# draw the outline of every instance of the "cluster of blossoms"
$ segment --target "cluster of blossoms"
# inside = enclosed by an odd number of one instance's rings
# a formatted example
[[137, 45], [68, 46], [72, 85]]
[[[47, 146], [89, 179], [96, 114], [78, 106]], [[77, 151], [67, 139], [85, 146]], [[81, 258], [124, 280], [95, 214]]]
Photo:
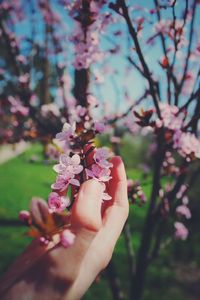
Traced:
[[158, 127], [158, 128], [162, 126], [169, 129], [174, 131], [180, 129], [183, 125], [185, 114], [179, 114], [179, 110], [177, 106], [166, 104], [168, 103], [159, 103], [159, 106], [161, 115], [161, 119], [157, 119], [156, 122], [156, 127]]
[[99, 34], [100, 32], [104, 32], [105, 27], [112, 21], [110, 13], [103, 13], [99, 14], [99, 12], [102, 7], [107, 2], [103, 1], [88, 1], [87, 5], [82, 3], [82, 1], [66, 1], [65, 6], [68, 10], [70, 14], [76, 22], [76, 27], [73, 35], [71, 39], [74, 44], [75, 48], [75, 58], [74, 65], [75, 69], [89, 69], [90, 65], [96, 62], [101, 61], [103, 57], [103, 53], [100, 51], [99, 46], [100, 39]]
[[[182, 203], [181, 204], [177, 206], [176, 211], [177, 216], [181, 219], [181, 218], [190, 219], [191, 217], [191, 212], [188, 206], [189, 201], [187, 196], [186, 195], [187, 189], [188, 191], [188, 186], [186, 185], [182, 185], [176, 195], [177, 200], [181, 200]], [[178, 239], [184, 240], [187, 238], [188, 234], [188, 230], [187, 228], [182, 222], [178, 221], [174, 223], [175, 230], [175, 238]]]
[[184, 22], [183, 20], [178, 20], [174, 21], [170, 19], [161, 19], [160, 21], [156, 23], [154, 27], [154, 31], [157, 33], [162, 33], [162, 34], [167, 36], [171, 39], [173, 40], [174, 38], [175, 35], [176, 37], [176, 39], [179, 40], [179, 47], [180, 47], [186, 43], [185, 33]]
[[13, 95], [6, 96], [2, 95], [0, 101], [0, 116], [1, 120], [0, 139], [0, 144], [7, 143], [12, 143], [20, 141], [24, 136], [25, 123], [28, 119], [29, 115], [29, 108], [23, 104], [19, 97], [17, 96], [11, 96]]
[[[110, 200], [111, 196], [106, 191], [106, 184], [111, 178], [111, 172], [112, 164], [107, 160], [110, 158], [111, 154], [107, 148], [95, 148], [93, 141], [96, 134], [102, 132], [104, 125], [98, 122], [94, 124], [85, 114], [80, 121], [72, 124], [65, 123], [61, 132], [56, 134], [54, 142], [60, 150], [59, 163], [54, 166], [53, 169], [57, 174], [56, 181], [51, 185], [52, 191], [49, 195], [48, 200], [48, 214], [54, 219], [54, 215], [63, 216], [68, 216], [69, 212], [78, 193], [81, 184], [85, 181], [91, 178], [101, 183], [104, 188], [102, 199], [102, 201]], [[57, 242], [61, 242], [64, 247], [71, 245], [75, 237], [73, 232], [70, 231], [70, 224], [61, 222], [62, 225], [57, 228], [55, 223], [51, 232], [47, 225], [45, 225], [45, 230], [39, 230], [40, 241], [46, 245], [54, 239], [54, 235], [56, 234]], [[30, 213], [22, 211], [21, 215], [21, 219], [27, 220], [27, 215], [30, 216]], [[32, 226], [32, 221], [27, 223]], [[70, 198], [67, 196], [70, 194]]]
[[22, 116], [27, 116], [29, 113], [29, 108], [23, 105], [19, 98], [11, 96], [8, 96], [8, 101], [10, 105], [10, 112], [14, 114], [18, 114]]
[[[161, 117], [159, 120], [158, 118], [154, 121], [151, 120], [154, 115], [154, 110], [151, 109], [147, 111], [141, 113], [133, 112], [138, 120], [136, 122], [142, 127], [150, 127], [158, 131], [161, 127], [165, 129], [165, 138], [168, 145], [172, 145], [172, 148], [176, 150], [183, 157], [188, 161], [190, 161], [196, 158], [200, 158], [200, 140], [196, 137], [194, 133], [189, 132], [185, 132], [185, 126], [186, 128], [185, 122], [187, 115], [186, 111], [180, 111], [178, 107], [173, 105], [170, 105], [166, 103], [159, 103], [159, 106]], [[168, 162], [171, 164], [173, 158], [168, 158]], [[165, 167], [170, 164], [165, 161]]]
[[[164, 174], [169, 175], [173, 175], [177, 176], [181, 173], [181, 169], [176, 166], [176, 161], [172, 154], [173, 149], [176, 150], [183, 157], [189, 162], [195, 158], [200, 158], [200, 141], [193, 133], [184, 131], [185, 125], [185, 121], [187, 117], [186, 113], [179, 111], [178, 107], [164, 103], [160, 103], [159, 106], [161, 117], [161, 119], [156, 119], [155, 121], [151, 119], [154, 115], [153, 109], [142, 113], [141, 114], [135, 113], [135, 115], [138, 119], [137, 123], [141, 126], [152, 127], [156, 132], [160, 130], [160, 128], [164, 128], [165, 139], [166, 145], [168, 150], [165, 153], [165, 157], [163, 163], [163, 170]], [[185, 240], [188, 235], [188, 230], [186, 226], [181, 222], [181, 218], [190, 219], [192, 215], [188, 206], [188, 197], [185, 195], [187, 190], [188, 189], [186, 185], [182, 185], [176, 195], [177, 200], [183, 202], [176, 207], [176, 213], [179, 219], [179, 220], [174, 223], [175, 231], [175, 238]], [[170, 194], [171, 188], [170, 186], [165, 189], [160, 189], [159, 193], [159, 197], [162, 203], [162, 211], [163, 215], [169, 214], [170, 208], [170, 202], [168, 198], [168, 194]]]
[[168, 175], [177, 175], [180, 173], [180, 169], [177, 165], [176, 167], [176, 162], [174, 157], [173, 157], [171, 152], [169, 151], [168, 150], [165, 154], [165, 159], [163, 163], [163, 171]]
[[134, 204], [137, 203], [139, 205], [145, 204], [147, 200], [146, 196], [143, 191], [139, 181], [134, 181], [130, 179], [127, 182], [128, 194], [128, 198], [132, 201], [130, 202]]
[[[177, 206], [175, 211], [178, 218], [178, 219], [179, 220], [174, 223], [175, 231], [175, 239], [185, 240], [187, 237], [189, 232], [188, 231], [187, 227], [181, 222], [184, 218], [188, 220], [189, 219], [191, 218], [191, 212], [188, 206], [189, 201], [187, 196], [186, 193], [188, 189], [187, 185], [183, 184], [180, 188], [176, 195], [176, 199], [181, 202], [181, 204]], [[162, 209], [161, 211], [163, 215], [164, 216], [168, 215], [170, 211], [170, 202], [168, 198], [168, 194], [172, 191], [173, 187], [174, 186], [168, 183], [167, 183], [163, 189], [162, 187], [159, 191], [159, 197], [161, 201], [162, 205]]]
[[178, 239], [185, 240], [187, 238], [188, 234], [188, 230], [184, 224], [180, 222], [175, 222], [174, 225], [176, 231], [175, 232], [175, 238]]
[[42, 14], [44, 19], [46, 23], [50, 25], [56, 23], [54, 24], [58, 23], [59, 25], [60, 21], [60, 17], [56, 12], [51, 9], [51, 6], [50, 6], [48, 1], [44, 0], [39, 0], [39, 6], [41, 13]]
[[187, 132], [182, 132], [181, 130], [177, 130], [174, 135], [173, 137], [173, 141], [174, 143], [173, 145], [174, 149], [178, 149], [177, 150], [181, 156], [185, 157], [187, 161], [190, 161], [196, 157], [196, 158], [200, 158], [200, 141], [193, 133]]
[[14, 24], [18, 22], [19, 21], [23, 20], [24, 16], [24, 14], [21, 8], [21, 5], [20, 0], [15, 0], [17, 1], [2, 1], [0, 5], [0, 16], [2, 17], [4, 15], [8, 14], [12, 15], [12, 21]]
[[75, 235], [69, 229], [67, 224], [68, 216], [63, 214], [63, 215], [56, 214], [50, 213], [49, 208], [45, 200], [38, 198], [32, 198], [30, 206], [30, 211], [22, 210], [19, 215], [20, 220], [24, 222], [28, 226], [30, 227], [28, 234], [30, 236], [38, 239], [41, 245], [44, 245], [50, 247], [54, 246], [60, 242], [64, 247], [68, 247], [73, 244], [75, 239]]
[[94, 25], [89, 27], [85, 37], [81, 26], [77, 23], [77, 29], [73, 36], [71, 40], [72, 40], [75, 46], [75, 60], [74, 65], [75, 69], [88, 69], [91, 64], [95, 62], [100, 61], [102, 58], [102, 54], [99, 50], [99, 37], [97, 31], [93, 29]]

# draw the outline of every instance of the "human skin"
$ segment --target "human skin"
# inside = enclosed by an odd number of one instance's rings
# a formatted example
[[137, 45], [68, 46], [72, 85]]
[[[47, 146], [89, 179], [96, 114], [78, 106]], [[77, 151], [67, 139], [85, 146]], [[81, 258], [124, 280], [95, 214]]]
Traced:
[[35, 239], [22, 255], [18, 257], [16, 261], [4, 276], [0, 282], [0, 298], [3, 300], [36, 300], [56, 299], [65, 300], [78, 300], [83, 296], [97, 276], [107, 265], [111, 259], [114, 248], [122, 230], [128, 215], [129, 208], [127, 194], [127, 182], [125, 170], [121, 158], [116, 156], [110, 161], [114, 164], [111, 173], [112, 178], [107, 187], [108, 194], [112, 196], [112, 200], [102, 203], [102, 195], [103, 191], [102, 186], [98, 181], [92, 179], [87, 181], [82, 184], [78, 195], [73, 205], [71, 217], [71, 230], [76, 233], [76, 238], [74, 244], [67, 249], [62, 246], [41, 247]]

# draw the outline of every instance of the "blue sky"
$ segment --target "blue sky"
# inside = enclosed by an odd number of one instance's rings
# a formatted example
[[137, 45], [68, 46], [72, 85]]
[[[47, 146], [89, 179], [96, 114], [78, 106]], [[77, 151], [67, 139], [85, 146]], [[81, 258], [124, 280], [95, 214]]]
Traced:
[[[117, 24], [111, 24], [108, 29], [105, 35], [101, 36], [101, 41], [100, 48], [105, 51], [113, 47], [111, 42], [107, 41], [110, 39], [114, 41], [114, 43], [121, 46], [121, 53], [117, 55], [107, 55], [107, 58], [103, 61], [91, 67], [91, 71], [95, 69], [101, 71], [103, 64], [105, 67], [105, 64], [111, 68], [116, 70], [114, 74], [107, 75], [103, 74], [104, 82], [96, 88], [95, 84], [91, 86], [91, 90], [102, 102], [105, 101], [110, 103], [110, 108], [113, 112], [117, 110], [123, 111], [128, 107], [124, 100], [124, 88], [125, 86], [132, 100], [136, 100], [143, 93], [146, 82], [132, 67], [127, 73], [127, 67], [130, 66], [125, 56], [130, 55], [130, 48], [133, 44], [128, 37], [126, 25], [120, 16]], [[143, 42], [144, 39], [152, 33], [152, 24], [145, 24], [142, 35], [139, 39], [143, 49], [145, 58], [150, 68], [154, 73], [158, 80], [163, 81], [165, 78], [162, 72], [162, 68], [159, 66], [158, 61], [162, 55], [160, 44], [157, 44], [152, 47], [147, 47]], [[63, 21], [65, 24], [65, 29], [59, 32], [63, 35], [63, 44], [67, 54], [67, 59], [59, 55], [58, 60], [67, 60], [67, 70], [70, 74], [73, 82], [73, 69], [72, 65], [73, 57], [73, 48], [68, 39], [71, 34], [74, 25], [72, 19], [68, 16], [67, 11], [57, 4], [56, 0], [51, 1], [55, 9], [62, 17]], [[31, 11], [30, 2], [28, 1], [21, 1], [25, 4], [24, 8], [28, 17], [24, 21], [19, 23], [15, 28], [17, 35], [22, 36], [30, 37], [32, 29]], [[36, 12], [34, 16], [34, 28], [37, 37], [37, 41], [43, 43], [44, 37], [44, 25], [41, 19], [41, 17], [36, 8]], [[146, 9], [155, 8], [152, 0], [146, 0], [136, 1], [132, 0], [129, 1], [130, 5], [139, 5]], [[178, 0], [175, 8], [177, 17], [177, 20], [182, 13], [185, 1]], [[141, 17], [144, 13], [142, 11], [134, 10], [131, 14], [132, 17], [137, 18]], [[163, 18], [169, 18], [171, 14], [171, 10], [170, 8], [163, 11]], [[112, 33], [117, 30], [121, 30], [123, 34], [118, 38], [114, 38]], [[167, 84], [161, 84], [161, 91], [164, 98], [164, 90]], [[130, 56], [137, 62], [137, 56], [133, 52]], [[196, 17], [196, 29], [197, 27], [200, 19]], [[32, 3], [36, 4], [38, 0], [32, 0]], [[151, 16], [152, 20], [155, 20], [155, 16]], [[199, 7], [198, 9], [198, 15], [200, 18]], [[22, 49], [27, 46], [22, 44]], [[163, 0], [162, 3], [166, 3], [168, 2]]]

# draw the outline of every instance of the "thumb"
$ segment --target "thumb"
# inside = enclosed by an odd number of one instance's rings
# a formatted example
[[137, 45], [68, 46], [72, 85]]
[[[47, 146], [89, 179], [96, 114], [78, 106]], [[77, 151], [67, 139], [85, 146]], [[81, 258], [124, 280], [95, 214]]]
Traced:
[[72, 222], [72, 226], [76, 228], [77, 229], [86, 229], [97, 232], [101, 228], [102, 224], [101, 209], [102, 202], [103, 186], [96, 180], [92, 179], [83, 183], [80, 188], [78, 195], [74, 203], [72, 210], [72, 214], [71, 218]]

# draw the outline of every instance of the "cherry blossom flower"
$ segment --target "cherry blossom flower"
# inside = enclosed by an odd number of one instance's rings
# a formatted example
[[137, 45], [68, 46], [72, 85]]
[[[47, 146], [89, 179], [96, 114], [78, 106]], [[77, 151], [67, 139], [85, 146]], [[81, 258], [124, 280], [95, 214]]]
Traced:
[[139, 205], [144, 204], [147, 200], [147, 199], [142, 189], [141, 185], [139, 181], [133, 181], [132, 179], [128, 179], [127, 181], [128, 197], [131, 201], [133, 204], [137, 203], [137, 200], [139, 200]]
[[188, 132], [183, 132], [179, 130], [177, 130], [174, 135], [173, 138], [174, 145], [173, 143], [173, 145], [174, 149], [177, 149], [180, 155], [187, 158], [189, 160], [191, 160], [192, 156], [195, 156], [196, 158], [200, 158], [200, 142], [198, 138], [192, 133]]
[[58, 133], [57, 135], [56, 133], [56, 137], [55, 140], [65, 141], [69, 139], [69, 140], [73, 138], [74, 138], [75, 135], [76, 125], [74, 122], [71, 126], [69, 123], [65, 123], [63, 127], [62, 132]]
[[111, 173], [110, 169], [104, 169], [99, 166], [100, 165], [94, 164], [93, 164], [91, 168], [91, 171], [90, 169], [86, 169], [86, 172], [87, 176], [98, 180], [99, 181], [106, 182], [110, 180], [111, 178], [110, 173]]
[[21, 210], [23, 211], [20, 211], [19, 215], [19, 219], [24, 222], [28, 221], [30, 217], [30, 212], [25, 210]]
[[56, 172], [60, 174], [64, 174], [68, 175], [72, 178], [76, 175], [82, 172], [84, 166], [80, 165], [80, 157], [78, 154], [74, 154], [71, 158], [70, 156], [66, 154], [62, 154], [60, 157], [60, 163], [54, 166], [53, 168]]
[[11, 105], [10, 111], [15, 114], [18, 113], [25, 117], [28, 116], [29, 110], [29, 108], [24, 106], [23, 104], [22, 106], [22, 103], [19, 98], [15, 98], [12, 96], [8, 96], [8, 100]]
[[20, 75], [19, 78], [18, 77], [20, 83], [27, 83], [29, 80], [29, 75], [27, 72], [26, 74]]
[[69, 198], [61, 196], [57, 193], [55, 192], [51, 192], [49, 195], [48, 200], [48, 204], [51, 212], [60, 212], [64, 210], [64, 209], [70, 205], [70, 201]]
[[181, 186], [179, 190], [176, 195], [177, 200], [178, 199], [181, 199], [183, 195], [186, 191], [188, 187], [186, 187], [188, 186], [184, 184], [182, 185]]
[[183, 205], [188, 205], [189, 201], [188, 196], [186, 194], [184, 197], [183, 195], [182, 201]]
[[20, 54], [16, 56], [16, 59], [21, 63], [25, 64], [27, 61], [26, 57], [23, 55]]
[[49, 103], [51, 104], [45, 104], [41, 106], [41, 112], [42, 116], [46, 118], [47, 117], [49, 116], [49, 112], [50, 113], [56, 116], [57, 117], [61, 116], [60, 115], [60, 111], [57, 105], [53, 103]]
[[98, 148], [95, 153], [94, 155], [94, 159], [97, 164], [102, 168], [108, 168], [112, 167], [112, 163], [111, 163], [106, 160], [110, 157], [110, 153], [108, 149], [104, 147], [105, 148]]
[[74, 41], [75, 47], [75, 58], [74, 67], [77, 69], [88, 69], [91, 64], [102, 59], [103, 53], [101, 53], [98, 47], [99, 42], [99, 38], [97, 28], [96, 29], [97, 24], [93, 24], [93, 26], [88, 27], [87, 30], [87, 35], [85, 40], [84, 35], [84, 33], [79, 23], [77, 23], [77, 27], [73, 37], [72, 38], [73, 43]]
[[176, 212], [178, 215], [182, 215], [183, 216], [187, 219], [190, 219], [191, 217], [191, 213], [189, 209], [186, 205], [181, 205], [176, 208]]
[[58, 190], [62, 191], [67, 190], [67, 189], [70, 183], [71, 184], [76, 186], [80, 186], [80, 182], [76, 179], [75, 180], [74, 176], [72, 177], [68, 174], [61, 174], [63, 175], [58, 175], [56, 179], [56, 182], [51, 185], [51, 188], [54, 190]]
[[98, 106], [98, 102], [96, 97], [93, 95], [89, 94], [87, 97], [87, 101], [90, 107], [90, 108], [94, 108], [94, 107]]
[[104, 123], [100, 122], [94, 122], [94, 130], [98, 133], [103, 133], [104, 132], [106, 127], [105, 127]]
[[178, 115], [179, 110], [177, 106], [170, 105], [166, 103], [161, 103], [159, 104], [162, 120], [158, 119], [156, 120], [156, 124], [159, 129], [162, 126], [171, 130], [176, 130], [181, 129], [181, 128], [183, 124], [183, 116], [179, 114]]
[[110, 139], [111, 143], [118, 144], [122, 143], [121, 142], [121, 138], [117, 136], [112, 136]]
[[133, 187], [134, 183], [132, 179], [128, 179], [127, 181], [127, 185], [128, 191], [132, 191], [131, 190]]
[[154, 27], [154, 31], [157, 33], [161, 33], [165, 35], [166, 35], [172, 39], [173, 39], [176, 32], [176, 36], [179, 37], [179, 46], [181, 42], [185, 41], [185, 35], [184, 37], [185, 31], [185, 30], [183, 27], [183, 22], [185, 22], [181, 19], [176, 19], [176, 21], [173, 21], [169, 19], [161, 19], [160, 21], [156, 23]]
[[47, 246], [49, 244], [49, 240], [47, 239], [43, 236], [42, 235], [39, 239], [41, 245], [43, 246]]
[[188, 236], [188, 230], [183, 223], [179, 222], [175, 222], [174, 226], [176, 231], [175, 232], [175, 238], [177, 239], [186, 240]]

